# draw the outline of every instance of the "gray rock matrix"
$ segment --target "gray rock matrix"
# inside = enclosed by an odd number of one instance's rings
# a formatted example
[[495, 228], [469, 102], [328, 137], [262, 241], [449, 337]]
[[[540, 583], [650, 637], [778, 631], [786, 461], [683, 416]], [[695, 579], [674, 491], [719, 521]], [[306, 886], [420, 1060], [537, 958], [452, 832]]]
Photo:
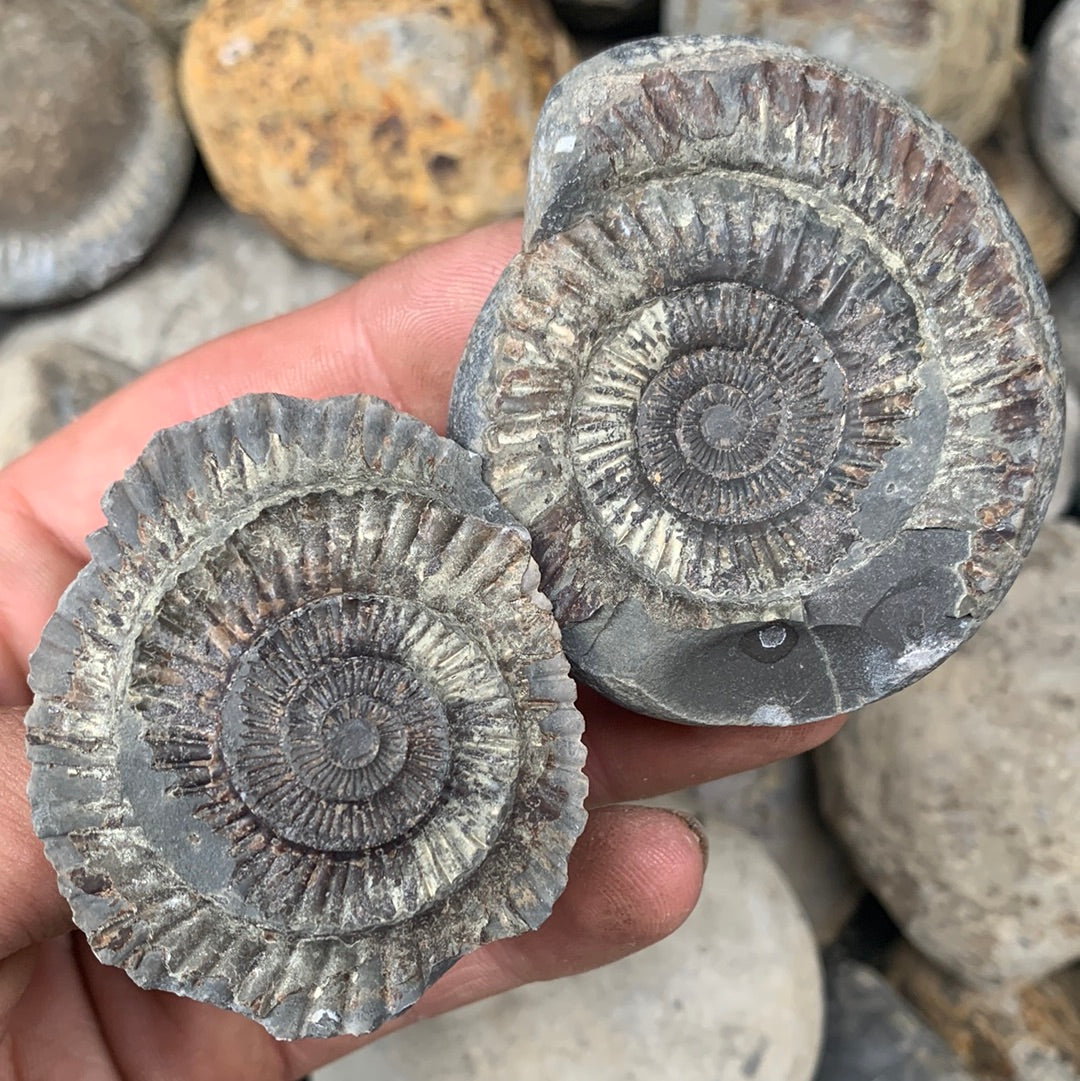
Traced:
[[122, 966], [139, 985], [183, 994], [254, 1017], [279, 1039], [367, 1032], [406, 1008], [459, 957], [482, 943], [538, 927], [565, 885], [568, 854], [584, 823], [582, 718], [573, 705], [575, 691], [525, 534], [494, 501], [471, 454], [375, 398], [310, 401], [259, 394], [159, 434], [103, 502], [108, 525], [88, 539], [92, 560], [65, 594], [30, 662], [34, 703], [26, 717], [33, 820], [78, 925], [101, 961]]
[[71, 298], [95, 291], [140, 260], [174, 215], [188, 183], [194, 152], [174, 89], [171, 60], [150, 29], [116, 0], [0, 0], [0, 307], [24, 307]]
[[954, 140], [885, 89], [787, 48], [726, 38], [658, 38], [615, 48], [581, 65], [554, 88], [536, 135], [522, 252], [507, 269], [480, 315], [454, 385], [450, 434], [485, 458], [485, 475], [510, 513], [527, 527], [577, 675], [616, 701], [645, 714], [695, 724], [785, 725], [851, 710], [903, 687], [936, 666], [979, 626], [1007, 590], [1046, 510], [1060, 458], [1064, 388], [1046, 294], [1023, 238], [984, 174]]

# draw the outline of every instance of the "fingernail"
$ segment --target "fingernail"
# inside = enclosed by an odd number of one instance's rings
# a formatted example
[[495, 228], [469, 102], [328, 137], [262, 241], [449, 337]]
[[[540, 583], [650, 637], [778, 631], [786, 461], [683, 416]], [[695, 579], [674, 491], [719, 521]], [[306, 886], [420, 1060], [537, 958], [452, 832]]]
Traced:
[[701, 850], [703, 863], [703, 871], [708, 868], [709, 856], [709, 841], [703, 823], [695, 816], [682, 810], [671, 808], [662, 808], [668, 813], [680, 819], [694, 834], [698, 841]]

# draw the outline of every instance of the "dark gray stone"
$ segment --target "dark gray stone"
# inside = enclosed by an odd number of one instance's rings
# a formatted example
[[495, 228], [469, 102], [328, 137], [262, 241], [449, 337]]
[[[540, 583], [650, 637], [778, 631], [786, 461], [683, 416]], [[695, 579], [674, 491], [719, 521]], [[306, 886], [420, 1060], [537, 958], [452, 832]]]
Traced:
[[816, 1081], [974, 1081], [948, 1047], [874, 968], [840, 956], [831, 956], [826, 962], [826, 1036]]
[[479, 318], [455, 382], [450, 421], [452, 436], [485, 457], [485, 475], [508, 510], [529, 529], [571, 662], [582, 679], [631, 709], [684, 723], [786, 725], [848, 711], [899, 689], [932, 669], [974, 631], [1004, 595], [1045, 514], [1061, 452], [1064, 388], [1046, 293], [1020, 233], [981, 169], [948, 135], [883, 88], [787, 48], [726, 38], [654, 39], [616, 48], [578, 67], [552, 91], [537, 130], [522, 252], [506, 270]]
[[97, 290], [140, 259], [172, 218], [187, 186], [194, 153], [174, 90], [172, 64], [150, 29], [115, 0], [4, 0], [0, 10], [0, 214], [0, 307], [25, 307], [79, 296]]
[[140, 986], [183, 994], [251, 1016], [281, 1039], [367, 1032], [404, 1010], [460, 957], [481, 944], [538, 927], [565, 885], [567, 857], [584, 824], [582, 719], [525, 531], [511, 521], [482, 482], [476, 458], [375, 398], [338, 398], [317, 402], [259, 394], [159, 434], [102, 502], [108, 525], [88, 539], [92, 560], [64, 595], [30, 662], [34, 703], [26, 716], [33, 821], [75, 917], [99, 960], [122, 966]]
[[131, 367], [102, 354], [67, 341], [56, 341], [23, 351], [10, 352], [0, 358], [0, 465], [5, 464], [74, 419], [95, 404], [134, 378], [138, 373]]

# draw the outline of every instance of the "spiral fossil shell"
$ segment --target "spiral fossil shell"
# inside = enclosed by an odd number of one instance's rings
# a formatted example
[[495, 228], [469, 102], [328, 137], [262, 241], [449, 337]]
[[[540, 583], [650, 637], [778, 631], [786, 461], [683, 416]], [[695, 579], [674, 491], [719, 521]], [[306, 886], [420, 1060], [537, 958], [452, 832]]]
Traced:
[[1047, 300], [1021, 235], [979, 167], [946, 133], [884, 88], [787, 48], [726, 38], [662, 38], [615, 48], [577, 68], [550, 96], [537, 133], [523, 251], [505, 272], [477, 322], [455, 384], [450, 433], [486, 458], [485, 475], [505, 507], [529, 529], [570, 660], [584, 679], [632, 709], [683, 722], [785, 724], [829, 716], [890, 693], [934, 667], [976, 628], [1006, 592], [1044, 514], [1060, 455], [1063, 384]]
[[582, 724], [549, 604], [539, 593], [527, 534], [501, 511], [468, 453], [376, 399], [344, 398], [315, 403], [268, 395], [249, 397], [207, 417], [161, 433], [103, 501], [109, 525], [89, 539], [93, 560], [65, 595], [31, 661], [34, 705], [27, 718], [34, 822], [78, 922], [101, 960], [123, 966], [140, 985], [187, 994], [253, 1016], [278, 1038], [367, 1032], [410, 1005], [457, 958], [482, 942], [536, 928], [565, 884], [567, 855], [583, 824]]

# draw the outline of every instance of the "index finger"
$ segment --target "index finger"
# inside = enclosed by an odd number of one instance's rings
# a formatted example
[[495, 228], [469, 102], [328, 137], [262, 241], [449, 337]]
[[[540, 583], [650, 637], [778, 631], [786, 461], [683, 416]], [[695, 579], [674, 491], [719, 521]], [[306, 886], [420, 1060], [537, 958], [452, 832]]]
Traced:
[[359, 392], [371, 393], [443, 430], [450, 385], [472, 323], [499, 274], [520, 245], [520, 223], [508, 221], [441, 244], [379, 270], [347, 290], [299, 312], [251, 327], [200, 347], [146, 374], [0, 472], [0, 575], [6, 586], [0, 593], [0, 701], [15, 704], [26, 701], [25, 662], [60, 595], [86, 560], [84, 536], [102, 524], [101, 494], [134, 461], [156, 430], [208, 413], [245, 393], [270, 391], [316, 398]]

